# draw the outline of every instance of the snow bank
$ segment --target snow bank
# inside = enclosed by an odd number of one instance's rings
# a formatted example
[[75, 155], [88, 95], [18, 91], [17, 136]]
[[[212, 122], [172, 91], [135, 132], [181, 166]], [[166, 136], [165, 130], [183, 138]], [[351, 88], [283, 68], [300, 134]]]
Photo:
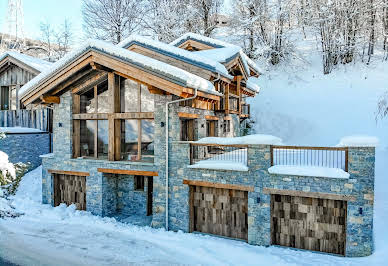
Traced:
[[33, 128], [19, 127], [0, 127], [0, 132], [7, 133], [37, 133], [44, 132], [38, 129]]
[[7, 183], [10, 183], [14, 181], [16, 177], [16, 175], [15, 168], [13, 164], [9, 162], [8, 157], [8, 155], [2, 151], [0, 151], [0, 170], [2, 174], [3, 177]]
[[342, 138], [337, 146], [342, 147], [377, 147], [379, 143], [379, 139], [377, 137], [369, 136], [358, 135], [354, 135], [352, 136], [347, 136]]
[[318, 167], [308, 166], [304, 166], [282, 165], [277, 165], [269, 168], [268, 171], [269, 173], [274, 174], [287, 175], [302, 176], [321, 177], [336, 178], [347, 179], [350, 175], [346, 172], [341, 169], [337, 168]]
[[282, 144], [282, 140], [279, 138], [271, 135], [259, 134], [253, 134], [255, 135], [251, 135], [240, 137], [229, 137], [231, 138], [225, 137], [227, 138], [221, 137], [209, 137], [203, 138], [195, 142], [197, 143], [210, 144], [231, 145], [253, 144], [274, 145], [278, 145]]
[[233, 161], [213, 160], [203, 160], [205, 161], [200, 161], [197, 163], [193, 165], [189, 165], [188, 168], [201, 169], [224, 170], [239, 171], [247, 171], [249, 170], [247, 166], [245, 164]]
[[23, 54], [13, 51], [8, 51], [0, 55], [0, 61], [7, 57], [8, 56], [12, 57], [17, 60], [31, 67], [40, 72], [42, 72], [48, 69], [52, 64], [53, 63], [44, 60], [27, 55]]
[[136, 35], [132, 35], [118, 44], [118, 46], [125, 48], [128, 48], [130, 44], [135, 43], [141, 44], [149, 47], [153, 49], [158, 50], [161, 54], [168, 53], [168, 56], [177, 56], [179, 60], [185, 59], [203, 67], [209, 68], [213, 71], [215, 70], [222, 75], [230, 79], [233, 79], [233, 76], [230, 75], [224, 66], [212, 57], [202, 56], [198, 54], [182, 49], [176, 47], [159, 41], [144, 37]]
[[191, 88], [216, 95], [222, 96], [222, 94], [216, 91], [212, 83], [198, 76], [181, 69], [154, 59], [125, 49], [115, 45], [99, 40], [88, 40], [85, 44], [69, 53], [55, 63], [47, 70], [41, 73], [21, 88], [19, 92], [19, 96], [22, 97], [35, 88], [39, 84], [53, 75], [62, 68], [72, 62], [81, 55], [90, 50], [94, 50], [108, 54], [136, 66], [152, 71], [154, 71], [166, 77], [176, 83]]

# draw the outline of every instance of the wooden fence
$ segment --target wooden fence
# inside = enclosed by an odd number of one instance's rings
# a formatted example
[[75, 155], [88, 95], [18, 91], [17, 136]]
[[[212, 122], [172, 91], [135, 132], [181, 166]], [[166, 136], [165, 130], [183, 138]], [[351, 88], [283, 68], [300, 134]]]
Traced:
[[295, 146], [271, 146], [271, 166], [278, 165], [312, 166], [321, 167], [338, 168], [342, 169], [347, 172], [348, 170], [348, 147], [317, 147]]
[[35, 128], [43, 131], [52, 132], [52, 110], [48, 108], [32, 110], [0, 110], [0, 127], [22, 127]]

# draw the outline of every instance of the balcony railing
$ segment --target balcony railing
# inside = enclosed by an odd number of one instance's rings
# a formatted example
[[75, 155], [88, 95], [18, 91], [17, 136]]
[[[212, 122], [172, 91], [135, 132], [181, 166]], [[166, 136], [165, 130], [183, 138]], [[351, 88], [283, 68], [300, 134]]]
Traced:
[[210, 144], [190, 143], [190, 163], [191, 165], [204, 162], [209, 163], [237, 163], [246, 166], [248, 165], [247, 161], [247, 157], [248, 145], [230, 145]]
[[271, 166], [279, 165], [298, 166], [312, 166], [319, 167], [338, 168], [348, 172], [348, 148], [344, 147], [316, 147], [294, 146], [271, 146]]

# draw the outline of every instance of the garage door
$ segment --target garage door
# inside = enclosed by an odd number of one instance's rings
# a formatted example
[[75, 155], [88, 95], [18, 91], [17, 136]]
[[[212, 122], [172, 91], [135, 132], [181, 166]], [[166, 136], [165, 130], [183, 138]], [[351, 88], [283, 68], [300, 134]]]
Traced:
[[215, 188], [199, 186], [190, 186], [190, 231], [194, 231], [247, 240], [248, 232], [247, 212], [248, 208], [248, 192], [244, 191], [228, 189]]
[[317, 251], [345, 255], [346, 227], [347, 201], [292, 196], [282, 195], [271, 195], [271, 226], [272, 244]]
[[78, 210], [86, 210], [86, 177], [84, 176], [69, 175], [63, 174], [53, 174], [54, 182], [54, 206], [59, 206], [62, 202], [68, 205], [75, 204]]

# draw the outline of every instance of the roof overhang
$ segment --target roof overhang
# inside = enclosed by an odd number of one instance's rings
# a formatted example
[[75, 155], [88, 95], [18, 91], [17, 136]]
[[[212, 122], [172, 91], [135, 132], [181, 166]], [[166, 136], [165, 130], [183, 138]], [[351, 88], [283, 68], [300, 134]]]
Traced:
[[[92, 63], [103, 67], [103, 71], [111, 71], [120, 76], [131, 79], [150, 86], [154, 87], [171, 94], [186, 98], [194, 95], [194, 89], [185, 86], [184, 82], [162, 74], [151, 71], [133, 63], [123, 60], [119, 57], [112, 56], [108, 53], [90, 47], [51, 74], [45, 77], [23, 94], [20, 98], [23, 105], [27, 105], [33, 103], [37, 103], [41, 101], [41, 96], [48, 95], [59, 95], [70, 88], [75, 83], [75, 77], [78, 77], [79, 73], [91, 67]], [[198, 96], [204, 99], [208, 99], [212, 101], [219, 101], [221, 96], [198, 90]]]
[[40, 71], [22, 62], [15, 58], [10, 55], [5, 56], [0, 62], [0, 73], [4, 71], [13, 65], [14, 65], [23, 69], [27, 71], [36, 75], [37, 75], [41, 72]]

